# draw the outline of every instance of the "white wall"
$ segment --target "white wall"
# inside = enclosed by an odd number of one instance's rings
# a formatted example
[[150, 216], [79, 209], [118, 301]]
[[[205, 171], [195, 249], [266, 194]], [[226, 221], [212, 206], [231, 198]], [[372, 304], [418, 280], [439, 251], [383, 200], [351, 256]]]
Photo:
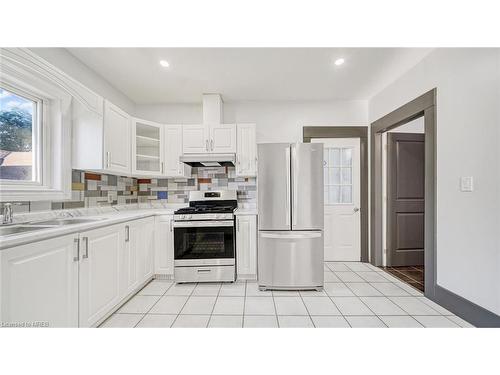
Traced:
[[416, 119], [388, 131], [390, 133], [417, 133], [421, 134], [425, 133], [425, 130], [424, 117], [420, 117]]
[[[375, 120], [431, 89], [437, 86], [437, 284], [500, 315], [500, 117], [500, 53], [498, 49], [437, 49], [399, 79], [371, 99], [369, 105], [370, 121]], [[459, 176], [474, 176], [475, 191], [470, 193], [459, 192]]]
[[128, 113], [133, 115], [135, 111], [135, 103], [125, 95], [114, 87], [102, 77], [88, 67], [63, 48], [31, 48], [30, 50], [46, 60], [70, 76], [98, 94], [114, 103]]
[[[296, 102], [285, 101], [281, 102], [259, 102], [234, 102], [224, 103], [224, 123], [252, 122], [257, 124], [257, 142], [293, 142], [302, 140], [302, 126], [368, 126], [368, 101], [330, 101]], [[155, 105], [136, 105], [136, 116], [149, 120], [167, 123], [202, 123], [202, 104], [157, 104]]]

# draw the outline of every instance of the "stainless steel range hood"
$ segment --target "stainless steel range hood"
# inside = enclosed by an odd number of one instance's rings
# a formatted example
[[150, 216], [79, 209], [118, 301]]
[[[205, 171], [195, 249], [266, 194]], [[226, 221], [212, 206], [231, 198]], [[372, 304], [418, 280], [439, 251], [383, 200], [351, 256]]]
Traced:
[[192, 154], [190, 155], [184, 155], [180, 157], [180, 161], [189, 165], [193, 167], [212, 167], [229, 166], [233, 167], [235, 164], [235, 154]]
[[[235, 154], [214, 154], [205, 153], [201, 154], [186, 154], [180, 157], [180, 161], [193, 167], [206, 167], [235, 166], [236, 157]], [[223, 124], [223, 102], [220, 94], [203, 94], [203, 122], [207, 127], [210, 124]]]

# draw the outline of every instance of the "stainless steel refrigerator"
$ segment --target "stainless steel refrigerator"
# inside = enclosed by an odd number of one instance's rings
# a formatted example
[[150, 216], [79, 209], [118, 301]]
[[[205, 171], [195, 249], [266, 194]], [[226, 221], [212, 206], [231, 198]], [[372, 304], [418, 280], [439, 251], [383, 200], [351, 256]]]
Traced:
[[258, 244], [258, 284], [261, 289], [283, 289], [287, 290], [322, 289], [324, 280], [323, 270], [324, 250], [323, 226], [324, 228], [323, 143], [276, 143], [276, 144], [258, 144], [258, 221], [259, 225]]

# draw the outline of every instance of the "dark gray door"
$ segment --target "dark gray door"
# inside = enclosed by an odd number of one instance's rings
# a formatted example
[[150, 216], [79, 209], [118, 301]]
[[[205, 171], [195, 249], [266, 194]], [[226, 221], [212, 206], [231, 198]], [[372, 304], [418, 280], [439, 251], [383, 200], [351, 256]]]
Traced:
[[425, 135], [410, 133], [388, 133], [387, 176], [387, 266], [411, 266], [424, 264], [424, 224], [425, 160]]

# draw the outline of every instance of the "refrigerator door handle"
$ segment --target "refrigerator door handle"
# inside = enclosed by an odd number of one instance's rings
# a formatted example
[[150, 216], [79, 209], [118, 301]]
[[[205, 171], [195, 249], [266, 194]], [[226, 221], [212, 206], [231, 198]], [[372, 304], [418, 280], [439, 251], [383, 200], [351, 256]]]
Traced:
[[291, 214], [290, 209], [291, 201], [290, 203], [291, 198], [290, 179], [291, 179], [290, 172], [290, 147], [285, 148], [286, 170], [286, 210], [285, 215], [286, 213], [286, 219], [285, 221], [286, 225], [290, 225], [290, 218]]
[[290, 234], [266, 233], [261, 233], [260, 236], [264, 238], [277, 239], [303, 239], [318, 238], [322, 236], [321, 232], [299, 233], [295, 233], [291, 232]]
[[292, 225], [296, 225], [297, 223], [297, 207], [298, 201], [297, 203], [298, 195], [298, 181], [297, 170], [298, 166], [297, 161], [297, 148], [295, 144], [291, 146], [292, 154], [292, 167], [293, 171], [292, 176], [293, 187], [292, 192], [293, 205], [292, 208]]

